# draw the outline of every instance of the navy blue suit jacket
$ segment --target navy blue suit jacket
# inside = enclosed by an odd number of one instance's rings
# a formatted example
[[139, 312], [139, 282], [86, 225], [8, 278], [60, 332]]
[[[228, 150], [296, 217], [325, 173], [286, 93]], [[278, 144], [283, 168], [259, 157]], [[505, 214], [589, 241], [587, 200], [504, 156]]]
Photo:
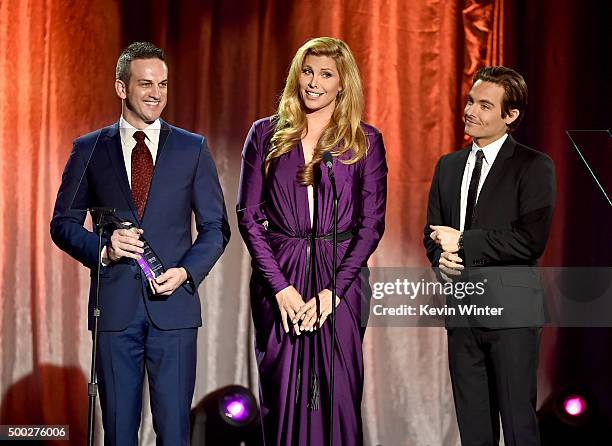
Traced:
[[[126, 258], [101, 269], [99, 330], [122, 330], [131, 322], [139, 300], [144, 296], [150, 318], [160, 329], [174, 329], [201, 326], [201, 310], [197, 287], [210, 271], [229, 241], [230, 233], [224, 200], [215, 165], [204, 137], [169, 125], [162, 120], [157, 157], [143, 218], [139, 219], [131, 193], [122, 152], [118, 123], [93, 132], [75, 140], [72, 151], [64, 171], [51, 222], [51, 235], [56, 245], [92, 270], [89, 304], [89, 328], [92, 329], [92, 313], [96, 287], [96, 267], [98, 259], [98, 236], [83, 227], [86, 214], [83, 210], [95, 206], [116, 208], [118, 217], [130, 221], [145, 231], [143, 235], [161, 260], [164, 268], [183, 267], [188, 271], [189, 280], [168, 297], [148, 297], [146, 280], [134, 261]], [[197, 238], [192, 242], [192, 210], [195, 215]]]

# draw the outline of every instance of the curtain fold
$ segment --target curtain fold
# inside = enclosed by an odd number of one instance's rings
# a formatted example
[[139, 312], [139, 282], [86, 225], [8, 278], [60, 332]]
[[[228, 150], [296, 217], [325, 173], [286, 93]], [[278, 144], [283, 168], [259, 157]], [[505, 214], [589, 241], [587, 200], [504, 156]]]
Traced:
[[70, 424], [72, 440], [84, 443], [87, 414], [86, 384], [88, 380], [90, 335], [86, 330], [86, 296], [88, 272], [53, 247], [49, 235], [49, 222], [62, 171], [75, 137], [116, 119], [117, 104], [111, 93], [115, 60], [121, 47], [120, 38], [121, 21], [117, 1], [100, 2], [89, 5], [74, 1], [24, 1], [8, 0], [0, 3], [0, 177], [0, 388], [0, 418], [2, 424]]

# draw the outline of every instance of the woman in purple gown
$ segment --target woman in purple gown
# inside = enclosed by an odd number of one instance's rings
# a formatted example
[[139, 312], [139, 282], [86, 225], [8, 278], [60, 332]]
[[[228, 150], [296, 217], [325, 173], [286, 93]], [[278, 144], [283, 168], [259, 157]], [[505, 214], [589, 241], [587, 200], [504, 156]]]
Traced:
[[260, 378], [260, 404], [266, 445], [323, 445], [328, 443], [331, 322], [326, 320], [331, 311], [333, 196], [326, 169], [321, 160], [325, 150], [332, 153], [339, 202], [338, 223], [335, 377], [333, 444], [340, 446], [362, 445], [361, 403], [364, 379], [362, 345], [366, 321], [362, 320], [362, 309], [369, 313], [370, 287], [362, 271], [384, 232], [387, 168], [382, 137], [378, 130], [362, 122], [363, 96], [358, 69], [348, 46], [336, 38], [316, 38], [305, 43], [297, 52], [292, 62], [277, 112], [274, 116], [256, 121], [251, 128], [244, 145], [237, 213], [240, 231], [252, 257], [251, 305], [255, 331], [255, 346]]

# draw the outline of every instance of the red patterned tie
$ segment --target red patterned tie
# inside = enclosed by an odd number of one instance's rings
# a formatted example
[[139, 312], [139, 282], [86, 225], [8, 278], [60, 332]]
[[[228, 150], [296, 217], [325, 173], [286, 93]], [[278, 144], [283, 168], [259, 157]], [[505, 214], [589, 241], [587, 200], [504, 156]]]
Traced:
[[136, 131], [133, 136], [137, 142], [132, 151], [131, 158], [131, 180], [132, 196], [138, 211], [139, 218], [142, 219], [147, 199], [154, 168], [152, 156], [148, 148], [145, 143], [145, 133], [142, 131]]

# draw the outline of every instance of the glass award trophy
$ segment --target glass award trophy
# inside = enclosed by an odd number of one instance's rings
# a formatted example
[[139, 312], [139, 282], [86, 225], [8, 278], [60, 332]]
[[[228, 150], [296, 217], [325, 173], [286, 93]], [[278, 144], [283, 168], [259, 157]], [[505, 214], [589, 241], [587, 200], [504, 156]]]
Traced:
[[[165, 271], [163, 266], [160, 260], [144, 237], [141, 234], [140, 239], [144, 244], [143, 248], [144, 252], [137, 261], [140, 268], [148, 280], [153, 280]], [[113, 215], [112, 218], [112, 222], [116, 229], [131, 229], [136, 227], [131, 221], [124, 221]]]

